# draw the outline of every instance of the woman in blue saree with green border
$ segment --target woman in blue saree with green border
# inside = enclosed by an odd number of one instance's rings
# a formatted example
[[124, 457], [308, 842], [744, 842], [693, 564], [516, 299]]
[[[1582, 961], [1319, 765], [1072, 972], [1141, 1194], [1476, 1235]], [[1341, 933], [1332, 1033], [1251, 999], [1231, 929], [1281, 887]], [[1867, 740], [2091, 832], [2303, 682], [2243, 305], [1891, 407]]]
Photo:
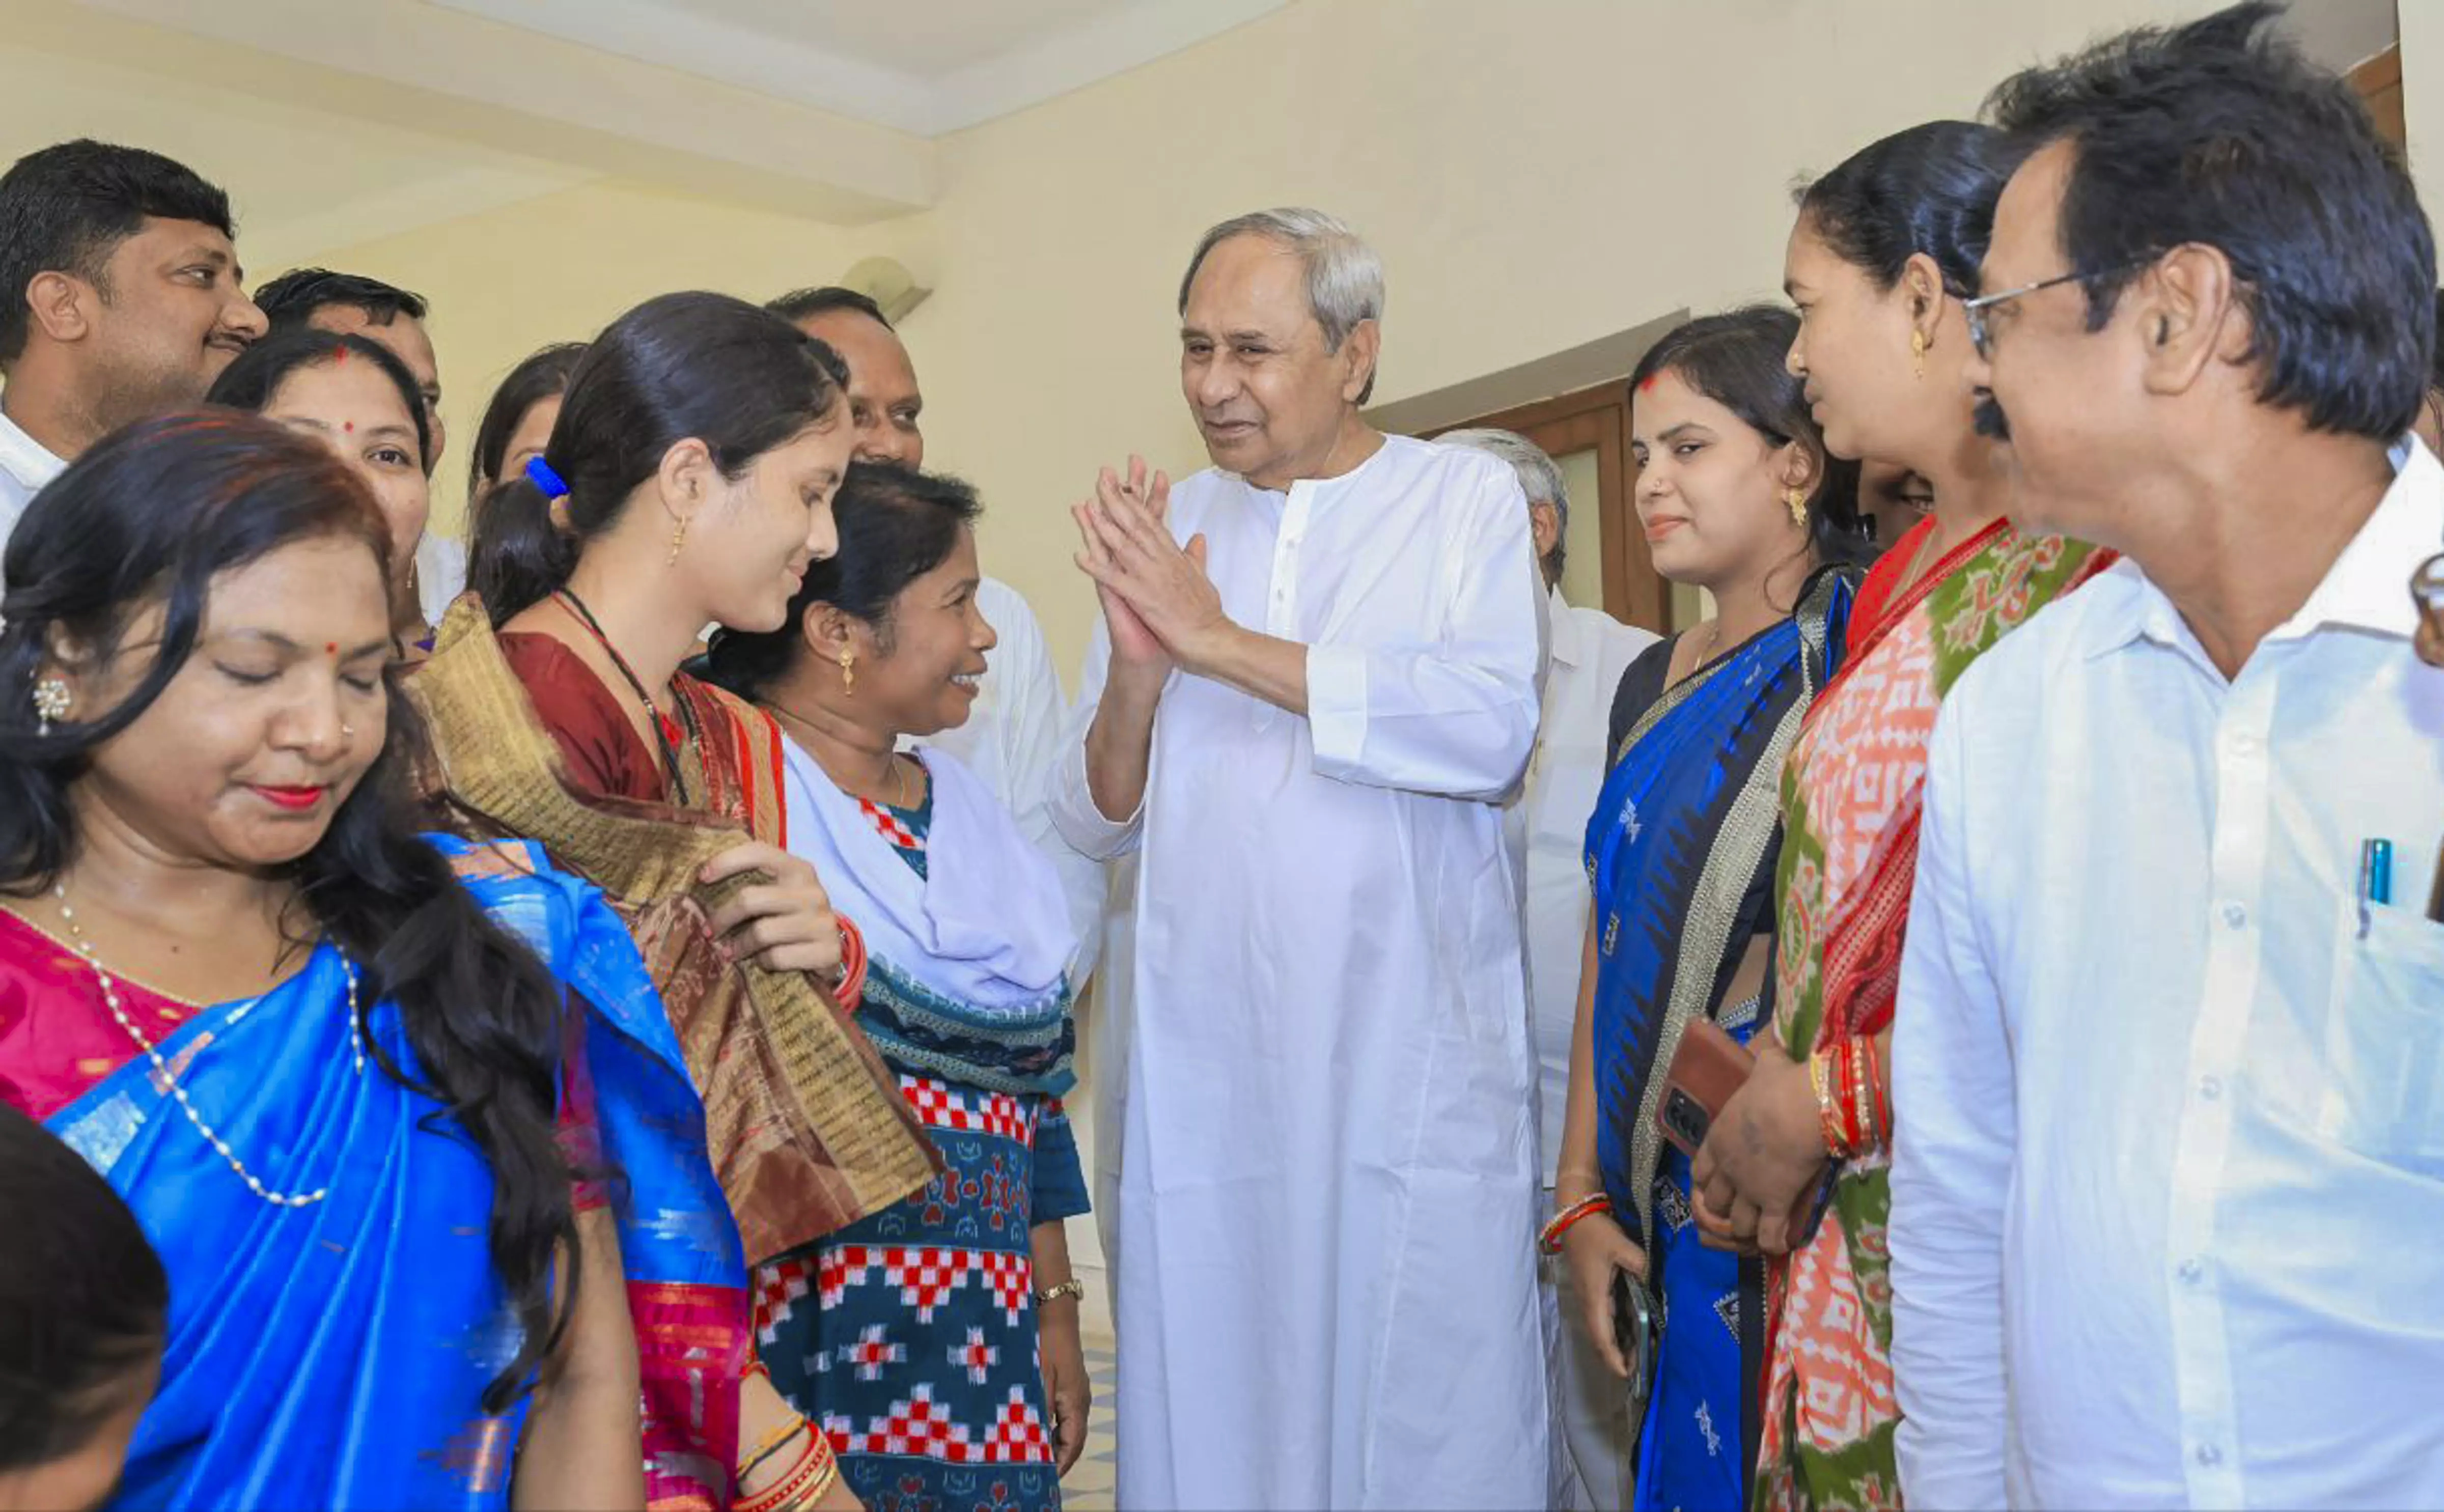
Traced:
[[703, 1150], [703, 1111], [629, 934], [598, 894], [523, 849], [418, 836], [407, 781], [418, 728], [391, 682], [381, 520], [362, 484], [322, 443], [265, 420], [208, 410], [147, 422], [102, 441], [36, 500], [8, 547], [0, 661], [0, 1097], [38, 1117], [102, 1172], [137, 1215], [172, 1278], [170, 1328], [159, 1389], [138, 1427], [115, 1506], [726, 1506], [736, 1448], [734, 1381], [747, 1356], [744, 1256]]
[[1628, 1368], [1614, 1343], [1613, 1272], [1628, 1270], [1660, 1305], [1653, 1380], [1626, 1387], [1645, 1393], [1632, 1503], [1640, 1509], [1739, 1506], [1753, 1456], [1763, 1275], [1755, 1262], [1701, 1247], [1689, 1211], [1689, 1159], [1663, 1143], [1655, 1118], [1673, 1055], [1689, 1024], [1709, 1019], [1743, 1043], [1755, 1031], [1769, 933], [1780, 762], [1838, 651], [1863, 545], [1855, 515], [1855, 474], [1829, 464], [1797, 385], [1780, 368], [1796, 319], [1761, 306], [1700, 319], [1664, 337], [1634, 378], [1634, 445], [1642, 470], [1636, 501], [1660, 572], [1714, 593], [1718, 616], [1645, 652], [1625, 673], [1612, 712], [1614, 761], [1588, 826], [1586, 858], [1595, 898], [1557, 1200], [1564, 1215], [1585, 1208], [1560, 1232], [1580, 1318], [1619, 1370]]

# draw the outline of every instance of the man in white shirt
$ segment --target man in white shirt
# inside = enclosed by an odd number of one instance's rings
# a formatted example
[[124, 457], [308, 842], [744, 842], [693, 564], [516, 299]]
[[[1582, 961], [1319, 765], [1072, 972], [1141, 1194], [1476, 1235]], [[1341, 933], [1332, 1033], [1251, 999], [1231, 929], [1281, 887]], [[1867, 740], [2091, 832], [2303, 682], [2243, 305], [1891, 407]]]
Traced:
[[2005, 84], [1992, 109], [2032, 155], [2003, 194], [1971, 328], [1987, 425], [2009, 437], [2017, 520], [2119, 547], [2126, 559], [1987, 653], [1947, 698], [1934, 738], [1893, 1054], [1897, 1142], [1890, 1232], [1902, 1499], [1915, 1507], [2439, 1506], [2444, 1492], [2444, 926], [2426, 917], [2428, 878], [2444, 838], [2444, 673], [2415, 658], [2408, 575], [2444, 542], [2444, 469], [2406, 433], [2419, 406], [2434, 327], [2435, 246], [2409, 180], [2344, 84], [2304, 62], [2263, 6], [2131, 38]]
[[[1019, 820], [1023, 833], [1054, 860], [1082, 945], [1071, 973], [1080, 986], [1091, 974], [1101, 950], [1104, 870], [1054, 837], [1047, 804], [1050, 777], [1060, 752], [1068, 708], [1040, 624], [1024, 597], [1007, 583], [986, 575], [977, 588], [977, 607], [998, 636], [968, 721], [924, 742], [951, 752], [984, 781]], [[859, 459], [922, 468], [926, 446], [920, 419], [924, 402], [907, 348], [872, 298], [843, 286], [794, 290], [766, 306], [833, 349], [850, 370], [848, 392]]]
[[[1548, 1211], [1559, 1154], [1591, 894], [1584, 860], [1586, 828], [1610, 762], [1606, 747], [1613, 700], [1629, 663], [1659, 637], [1589, 607], [1573, 607], [1563, 596], [1569, 499], [1560, 469], [1544, 450], [1511, 431], [1471, 428], [1443, 433], [1438, 441], [1484, 452], [1509, 465], [1528, 501], [1532, 539], [1548, 598], [1550, 640], [1538, 741], [1523, 791], [1505, 807], [1507, 838], [1515, 854], [1524, 853], [1526, 945], [1532, 1032], [1539, 1065], [1540, 1164]], [[1549, 1386], [1552, 1390], [1554, 1478], [1547, 1505], [1588, 1512], [1626, 1505], [1636, 1429], [1628, 1396], [1580, 1329], [1564, 1324], [1575, 1315], [1565, 1266], [1548, 1261], [1543, 1276]]]
[[1546, 606], [1523, 497], [1509, 470], [1487, 455], [1377, 433], [1360, 418], [1380, 344], [1381, 265], [1338, 220], [1303, 209], [1239, 217], [1206, 234], [1181, 289], [1183, 389], [1215, 466], [1180, 483], [1106, 472], [1078, 517], [1104, 612], [1053, 805], [1060, 832], [1088, 856], [1140, 853], [1118, 1282], [1120, 1502], [1134, 1508], [1528, 1507], [1546, 1494], [1546, 1399], [1533, 1252], [1537, 1191], [1518, 890], [1498, 806], [1520, 783], [1535, 742]]
[[95, 441], [127, 423], [200, 400], [219, 373], [264, 329], [263, 316], [245, 296], [227, 195], [182, 165], [150, 151], [80, 139], [31, 152], [0, 176], [0, 546], [34, 493]]
[[[362, 275], [308, 267], [285, 273], [262, 286], [255, 298], [274, 331], [304, 325], [337, 335], [355, 334], [376, 342], [399, 359], [416, 381], [423, 398], [430, 441], [422, 470], [432, 478], [446, 449], [447, 436], [435, 348], [427, 326], [429, 304], [415, 292]], [[437, 625], [452, 601], [465, 589], [466, 553], [461, 543], [429, 529], [419, 539], [415, 558], [419, 605], [427, 622]]]

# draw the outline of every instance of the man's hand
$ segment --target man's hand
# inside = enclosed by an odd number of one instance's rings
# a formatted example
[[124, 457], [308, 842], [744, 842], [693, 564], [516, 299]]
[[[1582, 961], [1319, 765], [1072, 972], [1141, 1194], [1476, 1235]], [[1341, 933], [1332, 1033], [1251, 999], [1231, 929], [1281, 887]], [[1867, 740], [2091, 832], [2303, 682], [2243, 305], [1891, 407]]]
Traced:
[[1094, 581], [1112, 643], [1111, 676], [1135, 687], [1159, 689], [1174, 666], [1173, 657], [1136, 611], [1104, 578], [1113, 562], [1093, 521], [1098, 507], [1115, 508], [1123, 497], [1139, 499], [1158, 523], [1168, 510], [1168, 476], [1157, 470], [1149, 479], [1142, 457], [1131, 456], [1128, 478], [1122, 482], [1109, 467], [1100, 472], [1095, 498], [1072, 507], [1083, 547], [1074, 561]]
[[1115, 599], [1134, 617], [1134, 625], [1112, 620], [1115, 661], [1141, 671], [1153, 664], [1143, 641], [1122, 650], [1121, 635], [1142, 629], [1164, 655], [1194, 672], [1210, 668], [1219, 649], [1239, 629], [1225, 615], [1219, 595], [1206, 571], [1206, 542], [1200, 534], [1181, 548], [1162, 520], [1168, 484], [1159, 472], [1146, 485], [1142, 458], [1131, 457], [1130, 481], [1124, 484], [1107, 468], [1100, 475], [1096, 497], [1075, 510], [1086, 546], [1077, 561], [1103, 593], [1108, 615]]
[[1693, 1164], [1694, 1207], [1703, 1241], [1712, 1247], [1786, 1253], [1797, 1236], [1789, 1231], [1788, 1218], [1802, 1192], [1819, 1176], [1828, 1157], [1805, 1065], [1790, 1059], [1769, 1033], [1759, 1033], [1754, 1066], [1748, 1080], [1717, 1115]]

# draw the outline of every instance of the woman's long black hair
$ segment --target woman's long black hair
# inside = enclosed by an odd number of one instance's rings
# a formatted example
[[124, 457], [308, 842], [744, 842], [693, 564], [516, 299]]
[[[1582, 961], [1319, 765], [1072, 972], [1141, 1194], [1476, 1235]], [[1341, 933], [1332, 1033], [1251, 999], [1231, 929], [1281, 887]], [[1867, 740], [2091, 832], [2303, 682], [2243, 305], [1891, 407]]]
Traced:
[[841, 411], [848, 373], [835, 352], [770, 312], [729, 296], [703, 291], [657, 296], [620, 317], [589, 345], [575, 365], [543, 460], [568, 489], [559, 506], [528, 475], [503, 478], [472, 510], [469, 578], [496, 626], [565, 586], [586, 542], [616, 526], [633, 491], [657, 472], [670, 448], [687, 438], [701, 440], [723, 475], [735, 478], [758, 457]]
[[1758, 304], [1694, 319], [1665, 334], [1643, 355], [1629, 382], [1633, 396], [1657, 374], [1673, 371], [1692, 389], [1720, 404], [1776, 447], [1798, 443], [1817, 460], [1817, 482], [1809, 496], [1810, 545], [1819, 563], [1866, 566], [1878, 553], [1859, 503], [1860, 464], [1831, 456], [1798, 379], [1787, 371], [1784, 359], [1799, 330], [1798, 315], [1778, 305]]
[[[104, 438], [37, 496], [7, 545], [0, 636], [0, 892], [26, 897], [48, 889], [80, 847], [71, 795], [96, 748], [140, 719], [194, 654], [214, 580], [297, 542], [360, 540], [388, 573], [389, 533], [369, 491], [352, 470], [314, 438], [240, 412], [206, 409], [139, 423]], [[521, 943], [492, 923], [418, 829], [411, 773], [422, 726], [393, 681], [386, 745], [313, 850], [287, 866], [314, 925], [362, 968], [365, 1000], [397, 1003], [417, 1066], [412, 1076], [370, 1043], [388, 1075], [435, 1097], [472, 1139], [493, 1173], [490, 1258], [525, 1328], [520, 1352], [484, 1392], [484, 1411], [502, 1412], [527, 1390], [565, 1327], [580, 1279], [569, 1171], [554, 1137], [562, 1005], [557, 985]], [[120, 653], [132, 619], [156, 605], [163, 613], [154, 662], [123, 702], [42, 734], [29, 694], [57, 635], [106, 663]], [[570, 1270], [557, 1309], [550, 1283], [556, 1253]]]

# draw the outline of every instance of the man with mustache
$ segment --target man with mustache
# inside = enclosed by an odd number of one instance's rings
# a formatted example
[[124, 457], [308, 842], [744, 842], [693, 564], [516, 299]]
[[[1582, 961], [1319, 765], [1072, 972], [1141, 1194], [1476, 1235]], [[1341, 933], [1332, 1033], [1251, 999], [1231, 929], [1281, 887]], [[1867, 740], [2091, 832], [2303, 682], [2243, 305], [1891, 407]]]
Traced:
[[1224, 221], [1197, 245], [1181, 289], [1181, 385], [1214, 466], [1171, 489], [1161, 474], [1105, 472], [1077, 518], [1102, 606], [1074, 739], [1055, 778], [1054, 821], [1071, 844], [1098, 858], [1140, 853], [1119, 1222], [1120, 1503], [1136, 1508], [1523, 1507], [1544, 1503], [1546, 1423], [1534, 1251], [1537, 1187], [1518, 876], [1506, 852], [1500, 802], [1519, 784], [1537, 734], [1546, 605], [1525, 499], [1508, 466], [1480, 452], [1379, 434], [1361, 417], [1380, 350], [1381, 264], [1344, 225], [1318, 212], [1289, 209]]
[[96, 440], [132, 421], [199, 400], [234, 356], [266, 329], [263, 314], [245, 295], [227, 194], [171, 158], [141, 149], [80, 138], [29, 153], [0, 176], [0, 544], [4, 543], [31, 496]]
[[2136, 31], [2006, 83], [1989, 108], [2027, 156], [2001, 196], [1970, 322], [1972, 382], [2008, 424], [2014, 519], [2121, 551], [2122, 562], [2039, 613], [1961, 674], [1934, 728], [1892, 1056], [1896, 1137], [1889, 1235], [1901, 1500], [1917, 1507], [2444, 1505], [2444, 1435], [2420, 1384], [2444, 1377], [2444, 926], [2426, 917], [2427, 869], [2444, 837], [2444, 671], [2420, 662], [2406, 580], [2444, 539], [2444, 468], [2410, 433], [2431, 377], [2435, 244], [2408, 175], [2349, 88], [2285, 40], [2278, 7], [2250, 3], [2170, 29]]

